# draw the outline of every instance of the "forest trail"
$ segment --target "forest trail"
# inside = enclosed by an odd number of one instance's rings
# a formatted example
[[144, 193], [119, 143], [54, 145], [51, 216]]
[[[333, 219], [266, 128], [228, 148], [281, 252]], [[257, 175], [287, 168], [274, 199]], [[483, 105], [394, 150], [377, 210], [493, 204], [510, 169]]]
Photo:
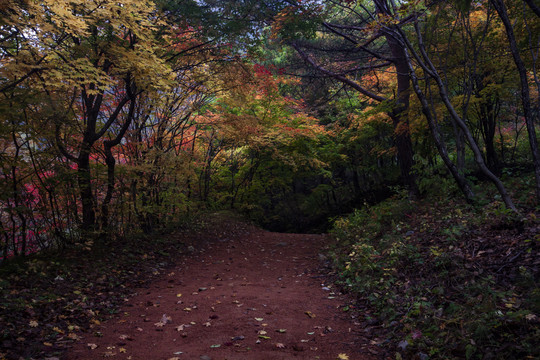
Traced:
[[327, 235], [271, 233], [245, 224], [236, 224], [221, 231], [218, 237], [208, 241], [203, 248], [182, 259], [147, 288], [137, 289], [137, 294], [129, 299], [116, 317], [95, 326], [91, 332], [80, 334], [80, 340], [66, 354], [67, 360], [112, 358], [120, 360], [177, 359], [201, 360], [248, 359], [319, 359], [324, 360], [347, 359], [356, 360], [375, 359], [376, 349], [363, 334], [363, 327], [342, 308], [348, 299], [328, 285], [318, 270], [320, 266], [320, 253], [328, 241]]

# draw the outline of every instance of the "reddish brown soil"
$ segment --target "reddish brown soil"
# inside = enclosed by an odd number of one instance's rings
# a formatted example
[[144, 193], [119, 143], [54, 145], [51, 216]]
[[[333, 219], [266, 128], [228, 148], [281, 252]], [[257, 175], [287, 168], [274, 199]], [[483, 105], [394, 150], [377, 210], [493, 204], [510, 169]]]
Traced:
[[342, 307], [348, 299], [324, 281], [325, 277], [317, 270], [320, 266], [320, 253], [329, 240], [325, 235], [285, 234], [273, 233], [243, 225], [208, 243], [201, 251], [179, 260], [176, 266], [170, 269], [147, 289], [138, 289], [138, 294], [128, 300], [117, 317], [94, 326], [90, 333], [79, 334], [80, 340], [66, 355], [66, 359], [101, 359], [108, 356], [117, 359], [211, 359], [215, 360], [232, 359], [321, 359], [334, 360], [344, 353], [352, 360], [371, 359], [376, 351], [363, 336], [363, 329]]

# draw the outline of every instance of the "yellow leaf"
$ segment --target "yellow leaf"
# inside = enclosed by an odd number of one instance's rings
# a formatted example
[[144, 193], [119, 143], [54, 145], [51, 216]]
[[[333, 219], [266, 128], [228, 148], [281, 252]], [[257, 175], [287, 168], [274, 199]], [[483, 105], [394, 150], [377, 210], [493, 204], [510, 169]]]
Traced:
[[340, 353], [337, 358], [337, 360], [349, 360], [349, 356], [348, 355], [344, 353]]

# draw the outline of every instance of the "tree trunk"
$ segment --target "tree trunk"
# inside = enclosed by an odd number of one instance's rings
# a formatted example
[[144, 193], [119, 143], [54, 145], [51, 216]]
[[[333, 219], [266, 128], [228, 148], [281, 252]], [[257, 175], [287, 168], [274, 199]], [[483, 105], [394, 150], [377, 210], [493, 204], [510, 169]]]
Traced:
[[445, 142], [440, 135], [439, 130], [432, 113], [427, 100], [419, 85], [418, 80], [416, 77], [413, 66], [407, 55], [408, 61], [409, 69], [414, 90], [422, 106], [422, 111], [426, 118], [437, 149], [444, 163], [451, 173], [460, 189], [466, 198], [467, 202], [472, 203], [474, 199], [474, 194], [470, 185], [461, 171], [451, 160], [448, 154]]
[[90, 232], [94, 230], [95, 224], [95, 217], [94, 200], [92, 190], [90, 167], [90, 157], [89, 150], [90, 146], [84, 144], [77, 159], [77, 176], [82, 207], [82, 221], [81, 228], [86, 232]]
[[537, 201], [540, 201], [540, 156], [531, 106], [530, 99], [530, 95], [526, 67], [519, 53], [519, 52], [513, 30], [504, 2], [501, 0], [491, 0], [491, 2], [495, 8], [504, 25], [508, 40], [510, 49], [520, 77], [521, 93], [521, 97], [523, 109], [529, 140], [534, 167], [536, 183], [536, 189]]
[[422, 58], [415, 52], [414, 48], [403, 33], [399, 29], [402, 40], [406, 43], [408, 48], [414, 56], [418, 63], [426, 73], [436, 81], [440, 96], [444, 104], [450, 115], [463, 132], [474, 155], [474, 159], [481, 171], [496, 187], [507, 208], [512, 209], [515, 213], [519, 213], [513, 202], [500, 179], [489, 170], [484, 161], [483, 156], [467, 125], [459, 115], [451, 103], [445, 86], [433, 63], [426, 52], [419, 26], [417, 21], [414, 24]]
[[[393, 121], [394, 127], [394, 138], [397, 150], [401, 176], [408, 189], [409, 197], [414, 200], [419, 197], [419, 190], [416, 183], [416, 177], [413, 171], [414, 162], [413, 155], [413, 148], [409, 128], [408, 114], [410, 95], [410, 79], [409, 68], [404, 45], [396, 38], [394, 33], [386, 32], [385, 35], [392, 57], [392, 62], [395, 66], [397, 82], [397, 93], [395, 97], [395, 106], [390, 115]], [[386, 4], [379, 0], [375, 0], [377, 12], [384, 15], [392, 15]]]
[[135, 96], [131, 95], [133, 93], [128, 90], [131, 100], [128, 113], [125, 121], [117, 136], [112, 140], [106, 140], [103, 142], [106, 159], [105, 159], [107, 166], [107, 188], [106, 195], [102, 204], [102, 208], [101, 223], [102, 229], [107, 229], [109, 222], [109, 206], [113, 195], [115, 184], [115, 159], [112, 153], [112, 148], [120, 143], [121, 140], [124, 136], [132, 121], [135, 109]]

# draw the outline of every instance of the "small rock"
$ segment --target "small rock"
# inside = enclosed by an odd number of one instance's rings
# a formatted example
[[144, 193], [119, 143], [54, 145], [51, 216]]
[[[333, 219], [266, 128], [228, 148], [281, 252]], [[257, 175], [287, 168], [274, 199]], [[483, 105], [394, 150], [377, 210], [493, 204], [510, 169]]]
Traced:
[[209, 356], [207, 355], [203, 355], [198, 359], [203, 360], [211, 360], [213, 359]]

